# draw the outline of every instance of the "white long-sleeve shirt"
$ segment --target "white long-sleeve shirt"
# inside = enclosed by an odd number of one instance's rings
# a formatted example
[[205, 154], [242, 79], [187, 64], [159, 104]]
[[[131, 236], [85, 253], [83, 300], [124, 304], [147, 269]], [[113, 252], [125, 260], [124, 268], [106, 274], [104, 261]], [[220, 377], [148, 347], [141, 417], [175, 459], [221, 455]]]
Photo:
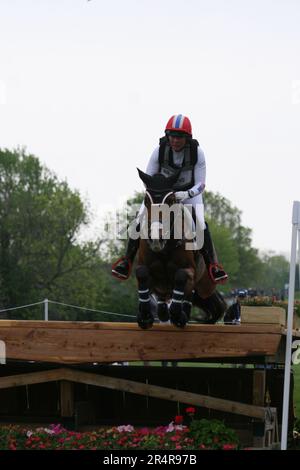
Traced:
[[[188, 190], [192, 198], [202, 193], [205, 187], [206, 175], [206, 165], [205, 156], [203, 151], [198, 145], [197, 151], [198, 155], [197, 162], [194, 167], [194, 186]], [[160, 165], [159, 162], [159, 146], [153, 152], [151, 156], [146, 169], [146, 173], [152, 176], [159, 172]], [[173, 151], [173, 161], [175, 165], [179, 168], [181, 167], [183, 162], [184, 156], [184, 149], [179, 152]]]

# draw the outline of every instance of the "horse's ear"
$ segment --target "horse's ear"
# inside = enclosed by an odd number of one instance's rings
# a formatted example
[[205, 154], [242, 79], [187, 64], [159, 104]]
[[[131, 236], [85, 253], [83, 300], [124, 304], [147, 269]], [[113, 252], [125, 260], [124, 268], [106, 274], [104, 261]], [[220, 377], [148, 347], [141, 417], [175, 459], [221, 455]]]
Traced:
[[137, 168], [139, 175], [140, 179], [142, 180], [146, 187], [147, 188], [151, 186], [152, 176], [149, 175], [143, 172], [138, 168]]

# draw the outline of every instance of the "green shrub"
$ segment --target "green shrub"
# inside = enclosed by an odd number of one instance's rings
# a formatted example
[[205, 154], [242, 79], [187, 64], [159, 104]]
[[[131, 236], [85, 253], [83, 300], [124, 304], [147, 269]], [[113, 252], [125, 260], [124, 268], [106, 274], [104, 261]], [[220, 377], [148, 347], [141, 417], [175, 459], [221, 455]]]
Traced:
[[195, 444], [195, 448], [210, 449], [224, 449], [228, 450], [232, 449], [237, 449], [239, 444], [239, 440], [236, 434], [233, 430], [229, 428], [221, 421], [217, 420], [212, 420], [203, 419], [199, 420], [193, 420], [190, 425], [190, 435], [193, 440]]

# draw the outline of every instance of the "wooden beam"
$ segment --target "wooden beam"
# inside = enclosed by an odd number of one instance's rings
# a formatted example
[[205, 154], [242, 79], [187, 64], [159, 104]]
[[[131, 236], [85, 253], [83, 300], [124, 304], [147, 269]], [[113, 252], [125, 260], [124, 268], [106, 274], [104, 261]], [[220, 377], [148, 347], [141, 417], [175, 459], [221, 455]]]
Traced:
[[261, 419], [265, 419], [265, 408], [258, 406], [251, 405], [193, 393], [154, 385], [146, 384], [134, 381], [79, 371], [63, 368], [50, 371], [38, 372], [23, 374], [0, 378], [0, 389], [59, 380], [76, 382], [110, 389], [123, 391], [131, 393], [183, 403], [217, 410], [251, 417]]
[[0, 377], [0, 389], [10, 388], [20, 386], [35, 384], [54, 381], [60, 380], [64, 378], [64, 369], [60, 368], [61, 369], [57, 369], [45, 371], [29, 373], [14, 375], [4, 377]]
[[74, 414], [74, 383], [69, 381], [63, 380], [61, 380], [60, 385], [60, 396], [61, 416], [64, 417], [72, 417]]
[[[253, 370], [253, 404], [255, 405], [264, 406], [265, 402], [266, 376], [266, 370]], [[253, 436], [253, 447], [259, 448], [263, 448], [265, 439], [263, 434], [255, 432]], [[254, 430], [259, 430], [262, 426], [261, 420], [258, 424], [254, 419]]]
[[254, 370], [253, 373], [253, 404], [255, 405], [264, 406], [265, 402], [266, 382], [266, 370]]
[[154, 385], [146, 384], [129, 380], [117, 378], [74, 370], [66, 369], [64, 374], [69, 380], [90, 385], [98, 386], [110, 389], [123, 391], [131, 393], [183, 403], [217, 410], [261, 419], [265, 419], [265, 408], [248, 404], [221, 399], [173, 389]]
[[284, 330], [280, 325], [208, 325], [194, 324], [188, 325], [183, 329], [179, 329], [172, 325], [155, 324], [150, 330], [141, 330], [136, 324], [120, 323], [80, 322], [23, 321], [3, 320], [0, 324], [0, 340], [5, 341], [7, 358], [12, 359], [51, 362], [66, 364], [71, 363], [86, 363], [95, 362], [106, 363], [122, 361], [133, 361], [191, 359], [261, 356], [275, 356]]

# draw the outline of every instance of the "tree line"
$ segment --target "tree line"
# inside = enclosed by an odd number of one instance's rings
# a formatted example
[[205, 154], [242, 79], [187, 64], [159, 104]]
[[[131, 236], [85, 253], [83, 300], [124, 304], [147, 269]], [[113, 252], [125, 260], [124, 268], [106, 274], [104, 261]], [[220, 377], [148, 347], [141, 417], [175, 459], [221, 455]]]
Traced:
[[[34, 303], [46, 298], [69, 304], [83, 306], [92, 309], [134, 316], [136, 311], [136, 288], [134, 276], [126, 282], [118, 282], [110, 276], [111, 263], [124, 251], [125, 241], [111, 240], [107, 241], [104, 237], [86, 241], [82, 240], [81, 234], [91, 221], [88, 205], [82, 198], [79, 192], [70, 188], [66, 181], [59, 180], [55, 173], [43, 165], [37, 157], [28, 153], [23, 149], [0, 149], [0, 309]], [[231, 279], [223, 290], [229, 290], [236, 287], [253, 287], [281, 289], [288, 280], [289, 263], [283, 256], [275, 254], [260, 255], [257, 249], [252, 246], [251, 229], [244, 227], [241, 223], [241, 211], [232, 205], [230, 201], [221, 195], [206, 191], [204, 197], [206, 216], [219, 256]], [[57, 305], [51, 307], [50, 319], [109, 320], [119, 320], [130, 321], [129, 317], [115, 317], [107, 314], [73, 309]], [[11, 318], [42, 318], [41, 307], [10, 313]], [[141, 202], [143, 194], [135, 193], [124, 209], [124, 213], [132, 204]]]

